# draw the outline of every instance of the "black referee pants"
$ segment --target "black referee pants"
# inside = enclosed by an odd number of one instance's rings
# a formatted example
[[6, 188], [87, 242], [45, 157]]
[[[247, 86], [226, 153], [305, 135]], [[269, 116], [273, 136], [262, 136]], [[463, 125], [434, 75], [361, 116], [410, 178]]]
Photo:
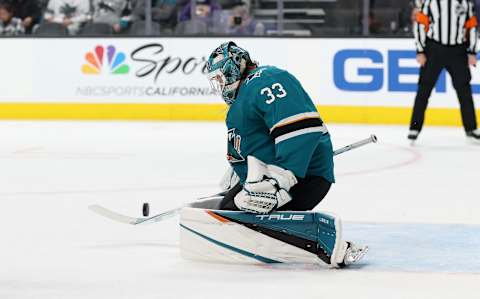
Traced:
[[471, 131], [477, 129], [477, 124], [470, 82], [472, 78], [468, 64], [468, 57], [465, 45], [451, 46], [444, 46], [428, 39], [425, 51], [427, 59], [426, 63], [420, 70], [420, 75], [417, 94], [415, 100], [410, 126], [410, 130], [416, 130], [421, 131], [424, 122], [425, 112], [432, 91], [442, 70], [446, 68], [452, 79], [460, 104], [461, 113], [463, 124], [465, 131]]

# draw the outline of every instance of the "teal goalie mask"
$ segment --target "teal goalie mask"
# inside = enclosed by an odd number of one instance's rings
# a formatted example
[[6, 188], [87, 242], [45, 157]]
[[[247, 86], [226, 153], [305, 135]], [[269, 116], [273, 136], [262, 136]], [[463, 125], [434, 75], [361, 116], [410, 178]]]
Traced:
[[225, 102], [230, 106], [234, 101], [242, 79], [248, 66], [254, 65], [250, 58], [249, 53], [245, 50], [239, 47], [232, 41], [221, 44], [209, 57], [207, 63], [208, 78], [214, 92], [222, 97]]

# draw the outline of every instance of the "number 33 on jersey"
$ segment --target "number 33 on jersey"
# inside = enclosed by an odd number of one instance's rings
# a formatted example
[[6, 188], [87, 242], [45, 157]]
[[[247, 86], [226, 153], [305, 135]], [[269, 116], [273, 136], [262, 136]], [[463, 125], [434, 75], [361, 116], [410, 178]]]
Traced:
[[280, 99], [285, 97], [286, 95], [287, 97], [287, 93], [283, 87], [280, 83], [276, 83], [272, 84], [271, 88], [267, 87], [263, 88], [260, 93], [265, 95], [269, 98], [265, 101], [267, 103], [265, 104], [270, 104], [278, 98]]

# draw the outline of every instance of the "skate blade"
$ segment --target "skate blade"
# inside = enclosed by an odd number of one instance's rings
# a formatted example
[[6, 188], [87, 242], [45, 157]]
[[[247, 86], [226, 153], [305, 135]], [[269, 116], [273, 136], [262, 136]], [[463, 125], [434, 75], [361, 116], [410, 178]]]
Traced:
[[355, 263], [359, 261], [365, 257], [363, 256], [365, 256], [369, 249], [368, 245], [367, 247], [366, 245], [355, 258], [352, 262]]
[[346, 266], [347, 265], [351, 265], [358, 262], [359, 261], [364, 258], [369, 249], [369, 247], [368, 246], [364, 246], [362, 249], [358, 249], [356, 252], [356, 254], [352, 259], [352, 256], [345, 261]]
[[467, 137], [467, 143], [471, 145], [478, 145], [476, 146], [480, 145], [480, 140], [469, 137]]

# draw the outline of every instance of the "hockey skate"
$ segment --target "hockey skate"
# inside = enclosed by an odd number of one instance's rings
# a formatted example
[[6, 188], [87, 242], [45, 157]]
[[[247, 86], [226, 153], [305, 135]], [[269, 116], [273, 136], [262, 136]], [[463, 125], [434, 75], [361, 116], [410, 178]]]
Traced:
[[474, 130], [466, 132], [466, 135], [469, 142], [476, 144], [480, 144], [480, 129], [475, 129], [477, 130]]
[[415, 144], [415, 142], [417, 139], [420, 132], [417, 130], [410, 130], [407, 137], [410, 141], [410, 144], [413, 145]]
[[357, 247], [354, 243], [349, 241], [345, 241], [345, 245], [344, 246], [346, 247], [345, 252], [343, 259], [343, 261], [338, 264], [340, 268], [343, 268], [347, 266], [355, 263], [361, 260], [365, 255], [368, 251], [368, 246]]

